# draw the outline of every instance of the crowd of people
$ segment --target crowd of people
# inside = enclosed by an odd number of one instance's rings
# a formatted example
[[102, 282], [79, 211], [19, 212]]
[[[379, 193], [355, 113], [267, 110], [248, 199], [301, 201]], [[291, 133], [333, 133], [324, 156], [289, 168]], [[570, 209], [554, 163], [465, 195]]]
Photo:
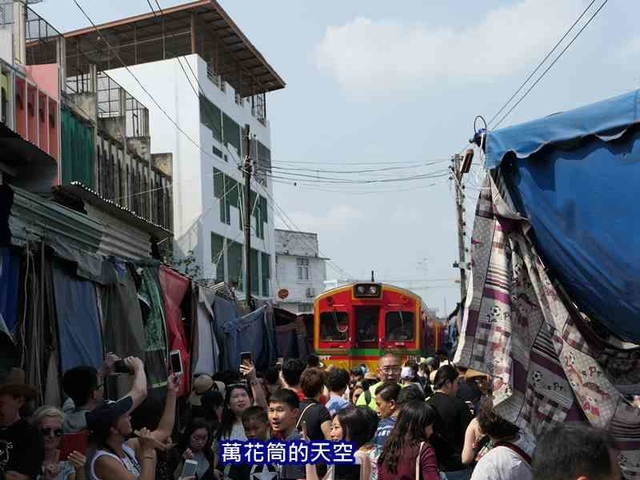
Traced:
[[[102, 368], [77, 367], [65, 372], [62, 385], [67, 400], [61, 408], [46, 405], [29, 412], [29, 405], [38, 395], [38, 388], [26, 384], [18, 369], [0, 387], [0, 480], [193, 480], [347, 480], [613, 480], [622, 478], [616, 458], [616, 447], [608, 433], [583, 425], [561, 425], [535, 440], [494, 411], [488, 376], [480, 372], [460, 368], [434, 357], [404, 363], [391, 352], [379, 358], [377, 372], [368, 371], [365, 365], [348, 370], [324, 365], [316, 355], [306, 359], [281, 359], [268, 372], [257, 372], [251, 360], [243, 360], [239, 370], [197, 375], [192, 382], [192, 394], [184, 400], [177, 399], [179, 377], [169, 374], [164, 400], [148, 394], [144, 364], [140, 359], [108, 355]], [[275, 439], [286, 442], [349, 441], [355, 448], [354, 465], [308, 464], [223, 463], [220, 448], [225, 442], [266, 441]], [[130, 391], [115, 402], [105, 399], [105, 381], [115, 373], [115, 363], [123, 362], [130, 377]]]

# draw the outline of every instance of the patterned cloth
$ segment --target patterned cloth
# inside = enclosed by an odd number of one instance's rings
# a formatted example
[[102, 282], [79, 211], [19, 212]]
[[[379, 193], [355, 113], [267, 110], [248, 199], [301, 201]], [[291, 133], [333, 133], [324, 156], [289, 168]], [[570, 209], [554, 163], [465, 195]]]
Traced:
[[463, 331], [454, 361], [468, 367], [490, 373], [493, 378], [494, 404], [499, 413], [529, 433], [540, 435], [558, 422], [588, 420], [593, 426], [609, 430], [616, 438], [621, 449], [619, 460], [626, 478], [640, 478], [640, 410], [627, 402], [613, 383], [630, 383], [640, 350], [637, 345], [626, 345], [626, 350], [611, 339], [600, 338], [549, 277], [528, 235], [529, 225], [516, 211], [498, 173], [486, 180], [477, 205], [472, 242], [472, 283], [465, 310]]

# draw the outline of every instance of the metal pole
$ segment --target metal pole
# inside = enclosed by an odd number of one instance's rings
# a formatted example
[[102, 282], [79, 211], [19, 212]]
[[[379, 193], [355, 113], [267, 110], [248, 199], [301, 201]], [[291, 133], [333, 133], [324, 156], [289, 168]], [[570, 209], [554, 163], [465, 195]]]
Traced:
[[460, 287], [461, 301], [463, 306], [466, 298], [466, 258], [465, 235], [465, 228], [466, 224], [464, 216], [464, 192], [462, 186], [462, 180], [463, 174], [461, 170], [462, 157], [456, 154], [453, 159], [453, 173], [455, 181], [456, 199], [456, 209], [458, 232], [458, 240], [459, 254], [458, 267], [460, 271]]
[[245, 282], [246, 302], [248, 307], [252, 309], [252, 286], [251, 263], [251, 195], [250, 182], [252, 173], [250, 127], [247, 123], [243, 130], [244, 163], [242, 168], [244, 181], [243, 190], [244, 205], [243, 212], [244, 247], [245, 265]]

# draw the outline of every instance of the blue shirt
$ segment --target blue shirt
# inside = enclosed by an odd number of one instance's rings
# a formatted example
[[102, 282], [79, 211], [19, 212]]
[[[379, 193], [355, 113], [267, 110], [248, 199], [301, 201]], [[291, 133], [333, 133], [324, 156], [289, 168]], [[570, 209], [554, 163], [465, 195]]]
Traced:
[[348, 401], [341, 397], [335, 396], [331, 396], [325, 406], [329, 411], [332, 416], [336, 414], [337, 412], [350, 405], [349, 401]]
[[388, 417], [380, 420], [378, 427], [373, 438], [372, 443], [377, 446], [383, 447], [392, 431], [396, 423], [396, 417]]

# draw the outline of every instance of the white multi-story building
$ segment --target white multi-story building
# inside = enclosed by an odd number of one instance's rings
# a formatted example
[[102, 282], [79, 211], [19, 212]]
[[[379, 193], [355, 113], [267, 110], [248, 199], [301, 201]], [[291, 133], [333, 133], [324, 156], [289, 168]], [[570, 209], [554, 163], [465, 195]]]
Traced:
[[315, 296], [323, 292], [325, 288], [326, 272], [326, 259], [320, 257], [318, 237], [316, 233], [301, 232], [275, 229], [276, 257], [276, 287], [279, 298], [278, 306], [296, 313], [309, 312], [313, 310], [313, 301]]
[[[284, 82], [216, 1], [202, 0], [187, 4], [98, 26], [103, 38], [98, 38], [93, 28], [67, 33], [67, 69], [86, 70], [85, 66], [74, 64], [73, 49], [96, 51], [90, 57], [116, 81], [149, 107], [149, 118], [154, 150], [173, 153], [173, 177], [175, 253], [178, 258], [192, 256], [200, 268], [200, 277], [207, 280], [230, 282], [243, 291], [243, 246], [242, 217], [244, 210], [242, 191], [243, 127], [250, 126], [254, 179], [251, 184], [252, 250], [252, 294], [265, 298], [271, 298], [275, 257], [274, 223], [272, 198], [270, 128], [266, 113], [266, 93], [286, 87]], [[104, 43], [113, 47], [105, 50]]]

